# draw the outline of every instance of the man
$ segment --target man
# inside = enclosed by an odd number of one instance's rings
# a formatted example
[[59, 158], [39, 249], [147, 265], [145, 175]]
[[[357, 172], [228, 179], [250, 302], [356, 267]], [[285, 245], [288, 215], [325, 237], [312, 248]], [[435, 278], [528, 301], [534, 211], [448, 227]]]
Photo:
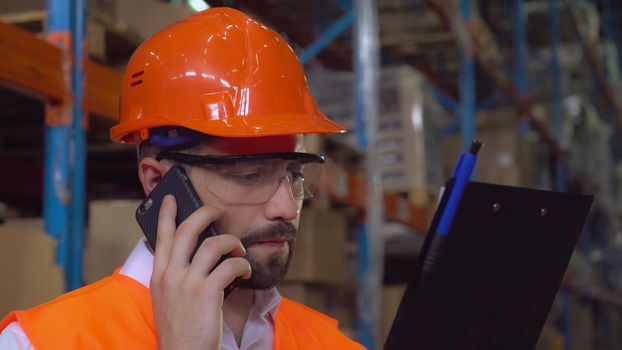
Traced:
[[[275, 287], [286, 272], [294, 246], [302, 200], [312, 195], [323, 158], [304, 152], [301, 135], [311, 133], [337, 133], [345, 130], [321, 113], [309, 93], [302, 68], [294, 53], [281, 36], [238, 11], [226, 8], [214, 8], [193, 15], [162, 30], [140, 46], [129, 61], [124, 77], [120, 103], [120, 122], [110, 130], [112, 140], [138, 144], [139, 176], [145, 193], [149, 194], [172, 166], [179, 164], [185, 169], [204, 205], [176, 228], [175, 221], [177, 205], [175, 197], [167, 196], [160, 210], [155, 253], [141, 240], [123, 266], [109, 277], [30, 310], [13, 312], [1, 322], [0, 349], [83, 349], [139, 349], [143, 348], [178, 349], [359, 349], [363, 347], [339, 333], [335, 320], [280, 296]], [[198, 235], [211, 223], [221, 234], [205, 240], [189, 262]], [[237, 288], [225, 300], [223, 290], [238, 278]], [[218, 264], [222, 256], [227, 254], [231, 256]]]

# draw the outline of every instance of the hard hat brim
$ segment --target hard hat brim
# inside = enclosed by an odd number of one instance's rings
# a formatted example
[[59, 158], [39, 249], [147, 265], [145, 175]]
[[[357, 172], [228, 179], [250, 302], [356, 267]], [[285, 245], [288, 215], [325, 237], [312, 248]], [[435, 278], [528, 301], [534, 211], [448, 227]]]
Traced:
[[146, 118], [142, 118], [126, 123], [116, 125], [110, 129], [110, 136], [113, 141], [129, 143], [135, 143], [132, 134], [138, 130], [147, 130], [162, 126], [181, 126], [208, 135], [220, 137], [260, 137], [305, 134], [344, 133], [348, 130], [341, 125], [328, 119], [322, 112], [312, 118], [304, 114], [296, 115], [277, 115], [240, 117], [215, 120], [207, 120], [201, 119], [180, 123], [178, 119], [161, 116], [150, 116]]

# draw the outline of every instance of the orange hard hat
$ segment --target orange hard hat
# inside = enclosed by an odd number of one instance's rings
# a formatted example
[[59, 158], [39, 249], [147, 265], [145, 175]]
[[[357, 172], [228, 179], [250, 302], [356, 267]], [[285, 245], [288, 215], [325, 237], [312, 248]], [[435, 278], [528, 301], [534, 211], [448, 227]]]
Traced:
[[[204, 134], [225, 137], [246, 137], [345, 132], [344, 128], [320, 112], [314, 98], [310, 95], [302, 67], [294, 52], [282, 36], [241, 12], [230, 8], [221, 7], [208, 9], [190, 16], [162, 30], [145, 41], [132, 55], [124, 74], [120, 100], [120, 122], [110, 129], [111, 140], [132, 143], [149, 138], [149, 130], [166, 126], [182, 127]], [[137, 132], [142, 140], [134, 140]]]

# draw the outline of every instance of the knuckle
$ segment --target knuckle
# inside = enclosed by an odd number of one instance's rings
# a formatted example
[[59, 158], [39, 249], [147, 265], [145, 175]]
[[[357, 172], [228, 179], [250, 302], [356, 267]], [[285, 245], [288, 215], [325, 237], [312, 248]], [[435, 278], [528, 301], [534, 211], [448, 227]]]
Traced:
[[241, 242], [239, 238], [233, 235], [229, 234], [222, 234], [216, 237], [218, 237], [222, 240], [223, 244], [233, 247], [239, 244], [241, 244]]
[[233, 272], [244, 271], [251, 268], [249, 263], [246, 259], [242, 258], [228, 258], [222, 262], [227, 264], [228, 271], [229, 270]]
[[200, 285], [199, 281], [193, 278], [187, 278], [181, 283], [180, 287], [182, 290], [187, 291], [192, 295], [199, 293], [198, 288]]
[[186, 231], [188, 228], [188, 224], [187, 220], [185, 220], [180, 223], [177, 228], [177, 234], [179, 234]]
[[199, 209], [207, 216], [211, 219], [214, 219], [220, 216], [220, 210], [214, 207], [213, 207], [205, 205]]
[[214, 244], [210, 242], [206, 239], [201, 244], [198, 250], [197, 251], [196, 256], [202, 256], [208, 258], [212, 258], [217, 254], [217, 250], [214, 245]]
[[223, 254], [227, 251], [230, 244], [229, 241], [230, 238], [225, 236], [231, 236], [229, 235], [216, 235], [218, 236], [213, 236], [206, 239], [205, 239], [204, 243], [210, 245], [214, 248], [211, 249], [217, 250]]

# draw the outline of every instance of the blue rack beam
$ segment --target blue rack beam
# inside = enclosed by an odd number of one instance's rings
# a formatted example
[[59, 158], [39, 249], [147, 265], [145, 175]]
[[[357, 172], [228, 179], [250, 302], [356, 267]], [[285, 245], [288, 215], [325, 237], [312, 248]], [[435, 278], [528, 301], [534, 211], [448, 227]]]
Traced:
[[336, 38], [347, 29], [351, 26], [354, 17], [352, 9], [350, 9], [334, 23], [314, 41], [305, 48], [299, 56], [300, 61], [304, 64], [308, 62], [331, 43]]
[[[479, 45], [481, 44], [474, 40], [475, 47], [474, 50], [475, 60], [479, 65], [482, 70], [497, 87], [508, 101], [516, 108], [520, 116], [529, 124], [530, 128], [538, 133], [545, 144], [548, 145], [554, 154], [561, 158], [565, 157], [565, 151], [555, 139], [551, 135], [547, 127], [534, 118], [534, 116], [531, 103], [527, 96], [522, 96], [497, 62], [483, 54], [488, 51]], [[443, 25], [447, 30], [451, 28], [449, 21], [451, 10], [448, 2], [439, 0], [425, 0], [426, 3], [434, 9]], [[470, 37], [474, 34], [469, 33]]]
[[568, 0], [563, 0], [575, 29], [577, 35], [581, 43], [585, 56], [595, 75], [600, 89], [606, 100], [612, 108], [620, 124], [622, 124], [622, 107], [619, 102], [611, 85], [607, 79], [602, 63], [591, 44], [587, 41], [582, 31], [582, 21], [576, 13], [573, 4]]

